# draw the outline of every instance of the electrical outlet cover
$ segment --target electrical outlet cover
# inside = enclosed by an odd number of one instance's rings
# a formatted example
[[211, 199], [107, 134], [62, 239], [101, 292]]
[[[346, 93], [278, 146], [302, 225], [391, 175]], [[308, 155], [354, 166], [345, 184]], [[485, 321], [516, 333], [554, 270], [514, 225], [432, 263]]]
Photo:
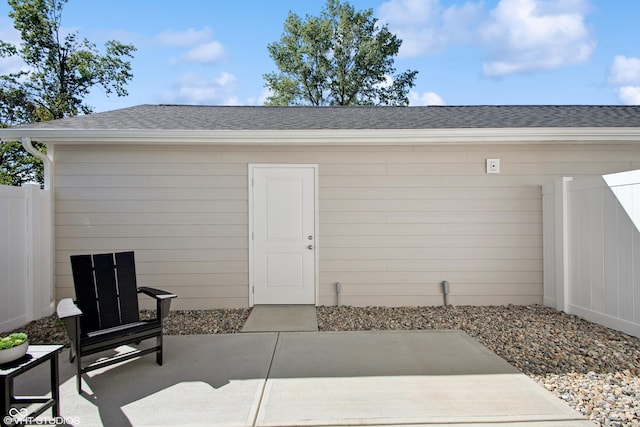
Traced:
[[486, 159], [486, 173], [500, 173], [500, 159]]

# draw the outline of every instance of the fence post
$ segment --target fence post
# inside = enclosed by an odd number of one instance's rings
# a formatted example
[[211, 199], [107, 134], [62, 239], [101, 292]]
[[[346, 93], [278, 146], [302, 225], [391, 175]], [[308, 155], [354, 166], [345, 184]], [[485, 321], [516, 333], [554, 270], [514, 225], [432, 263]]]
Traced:
[[574, 179], [571, 177], [564, 177], [559, 179], [555, 183], [555, 239], [556, 269], [555, 273], [556, 293], [556, 309], [566, 312], [568, 312], [569, 302], [569, 286], [570, 282], [569, 271], [570, 248], [569, 244], [568, 203], [568, 184]]
[[41, 190], [39, 184], [24, 184], [27, 201], [27, 233], [26, 237], [27, 255], [27, 315], [29, 319], [35, 319], [52, 314], [54, 301], [53, 280], [53, 266], [52, 233], [50, 194], [50, 190]]

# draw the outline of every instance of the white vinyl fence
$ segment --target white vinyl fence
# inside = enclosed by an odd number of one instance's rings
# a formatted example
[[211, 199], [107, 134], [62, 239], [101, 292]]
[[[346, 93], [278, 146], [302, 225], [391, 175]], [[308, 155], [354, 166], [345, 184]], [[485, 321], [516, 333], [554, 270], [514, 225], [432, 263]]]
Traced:
[[632, 206], [640, 201], [640, 182], [615, 180], [610, 187], [602, 176], [574, 178], [565, 178], [543, 188], [544, 266], [544, 301], [546, 305], [629, 334], [640, 337], [640, 233], [631, 216], [640, 214], [640, 210]]
[[49, 190], [41, 190], [39, 186], [30, 184], [20, 187], [0, 186], [0, 332], [18, 328], [32, 320], [49, 315], [53, 312], [54, 301], [51, 194]]

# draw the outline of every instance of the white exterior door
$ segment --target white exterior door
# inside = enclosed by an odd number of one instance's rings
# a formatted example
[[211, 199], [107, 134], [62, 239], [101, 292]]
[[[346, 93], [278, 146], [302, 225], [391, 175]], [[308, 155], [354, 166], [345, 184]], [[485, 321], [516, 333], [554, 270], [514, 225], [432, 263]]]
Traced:
[[317, 165], [249, 165], [250, 189], [250, 304], [316, 304], [316, 255], [317, 251], [316, 220], [316, 197]]

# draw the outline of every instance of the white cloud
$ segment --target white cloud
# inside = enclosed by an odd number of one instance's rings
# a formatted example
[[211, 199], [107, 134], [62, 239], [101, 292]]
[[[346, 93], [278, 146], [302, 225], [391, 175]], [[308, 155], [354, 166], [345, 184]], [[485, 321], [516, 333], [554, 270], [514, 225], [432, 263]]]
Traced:
[[193, 46], [207, 42], [212, 39], [212, 31], [209, 27], [199, 30], [192, 28], [182, 31], [168, 30], [158, 34], [155, 38], [155, 42], [163, 46], [176, 47], [188, 47]]
[[[410, 90], [408, 94], [409, 104], [415, 106], [438, 105], [445, 105], [444, 101], [439, 95], [434, 92], [426, 92], [422, 93], [422, 94], [412, 90]], [[393, 84], [393, 79], [391, 75], [386, 75], [384, 82], [378, 84], [377, 86], [381, 88], [390, 88]]]
[[0, 75], [16, 73], [20, 71], [28, 71], [29, 69], [23, 61], [17, 56], [5, 58], [0, 58]]
[[619, 100], [621, 104], [630, 105], [640, 105], [640, 86], [624, 86], [617, 89], [616, 92]]
[[439, 51], [452, 44], [470, 40], [482, 14], [482, 4], [469, 1], [460, 6], [454, 5], [447, 7], [443, 7], [439, 0], [390, 0], [380, 6], [378, 17], [381, 24], [388, 24], [390, 31], [403, 40], [399, 54], [406, 57], [413, 57]]
[[234, 85], [236, 81], [236, 77], [230, 73], [224, 72], [223, 72], [215, 78], [214, 77], [214, 81], [217, 85], [222, 86], [229, 86]]
[[11, 56], [13, 57], [0, 58], [0, 75], [10, 74], [15, 73], [22, 71], [28, 71], [29, 69], [25, 63], [17, 56]]
[[609, 71], [609, 82], [613, 84], [640, 84], [640, 58], [628, 57], [622, 55], [618, 55], [614, 59], [613, 63]]
[[433, 92], [425, 92], [421, 94], [414, 91], [410, 91], [408, 95], [410, 103], [410, 105], [417, 106], [425, 106], [432, 105], [439, 106], [446, 105], [444, 101], [437, 93]]
[[258, 95], [253, 97], [249, 97], [244, 104], [245, 105], [264, 105], [268, 98], [273, 95], [273, 92], [268, 88], [263, 88], [261, 91]]
[[223, 59], [226, 55], [226, 50], [223, 44], [217, 40], [213, 40], [213, 33], [211, 29], [207, 27], [199, 30], [192, 28], [183, 31], [169, 30], [163, 32], [157, 35], [154, 39], [158, 45], [171, 48], [186, 49], [186, 52], [179, 56], [170, 59], [169, 63], [175, 65], [183, 62], [204, 64], [217, 62]]
[[640, 58], [631, 57], [627, 57], [623, 55], [616, 55], [608, 73], [608, 79], [609, 83], [615, 86], [615, 92], [620, 103], [626, 105], [640, 105]]
[[483, 65], [483, 75], [497, 77], [515, 74], [549, 70], [587, 62], [595, 49], [595, 42], [585, 22], [585, 17], [588, 11], [587, 0], [500, 0], [492, 11], [484, 10], [484, 3], [479, 0], [470, 0], [460, 4], [448, 5], [442, 0], [389, 0], [380, 6], [377, 14], [381, 24], [388, 24], [390, 30], [403, 40], [400, 56], [411, 57], [437, 52], [454, 45], [483, 46], [488, 56]]
[[214, 105], [236, 105], [240, 103], [235, 95], [237, 77], [229, 73], [223, 72], [213, 77], [208, 77], [198, 73], [188, 73], [184, 74], [177, 79], [174, 88], [164, 92], [162, 98], [164, 103], [194, 104], [199, 105], [207, 104]]
[[20, 43], [21, 39], [20, 37], [20, 33], [14, 28], [12, 20], [8, 19], [9, 18], [0, 17], [0, 40], [16, 45]]
[[219, 41], [214, 41], [202, 44], [201, 44], [191, 49], [180, 58], [184, 61], [196, 63], [209, 63], [216, 62], [224, 58], [226, 54], [224, 46]]
[[393, 78], [391, 75], [387, 74], [383, 77], [385, 77], [384, 81], [381, 82], [376, 84], [375, 87], [382, 89], [390, 88], [393, 84]]
[[587, 8], [584, 0], [565, 0], [561, 2], [546, 0], [501, 0], [492, 12], [488, 23], [482, 28], [481, 39], [489, 49], [491, 60], [483, 64], [483, 74], [487, 76], [500, 76], [544, 70], [549, 70], [575, 64], [586, 63], [595, 49], [595, 44], [584, 21]]
[[[21, 42], [20, 34], [13, 26], [13, 22], [9, 19], [0, 17], [0, 40], [18, 47]], [[13, 56], [11, 57], [0, 57], [0, 75], [15, 73], [21, 71], [28, 71], [28, 68], [19, 56]]]

